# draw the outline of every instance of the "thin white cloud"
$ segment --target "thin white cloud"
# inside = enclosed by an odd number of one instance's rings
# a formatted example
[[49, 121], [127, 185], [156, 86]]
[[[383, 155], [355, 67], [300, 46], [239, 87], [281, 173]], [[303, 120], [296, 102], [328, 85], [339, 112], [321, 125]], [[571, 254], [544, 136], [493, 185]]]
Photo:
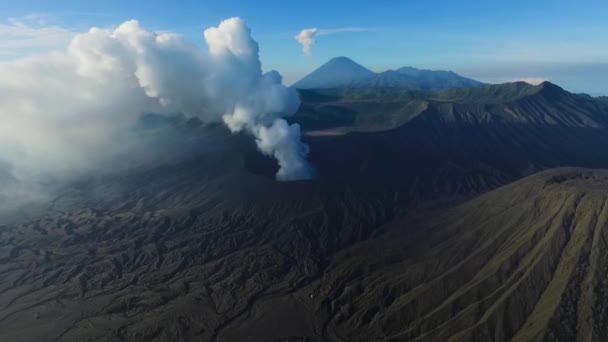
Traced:
[[311, 51], [312, 47], [316, 42], [315, 36], [331, 35], [340, 33], [351, 32], [360, 32], [369, 31], [369, 29], [360, 27], [343, 27], [345, 28], [324, 29], [314, 28], [304, 29], [297, 35], [294, 38], [302, 45], [303, 51], [306, 55], [311, 55]]
[[318, 35], [329, 35], [338, 33], [349, 32], [362, 32], [369, 31], [369, 29], [368, 28], [356, 27], [343, 27], [345, 28], [325, 29], [319, 29], [318, 31]]
[[42, 14], [32, 14], [18, 18], [10, 18], [4, 23], [0, 23], [0, 58], [20, 57], [33, 52], [41, 52], [63, 48], [67, 46], [76, 33], [65, 28], [48, 24], [49, 17]]

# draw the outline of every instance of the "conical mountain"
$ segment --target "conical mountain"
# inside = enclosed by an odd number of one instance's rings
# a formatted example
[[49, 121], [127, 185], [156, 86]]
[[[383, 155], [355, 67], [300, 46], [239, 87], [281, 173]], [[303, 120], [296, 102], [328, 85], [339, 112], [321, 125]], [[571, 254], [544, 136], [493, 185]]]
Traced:
[[300, 89], [323, 88], [335, 88], [344, 87], [369, 78], [375, 76], [375, 73], [346, 57], [337, 57], [332, 59], [293, 85], [293, 87]]
[[443, 71], [423, 70], [410, 67], [403, 67], [396, 70], [388, 70], [383, 72], [375, 73], [346, 57], [338, 57], [332, 59], [293, 85], [294, 88], [303, 89], [354, 88], [369, 89], [401, 89], [431, 91], [462, 87], [475, 87], [483, 85], [483, 83], [459, 75], [451, 71]]

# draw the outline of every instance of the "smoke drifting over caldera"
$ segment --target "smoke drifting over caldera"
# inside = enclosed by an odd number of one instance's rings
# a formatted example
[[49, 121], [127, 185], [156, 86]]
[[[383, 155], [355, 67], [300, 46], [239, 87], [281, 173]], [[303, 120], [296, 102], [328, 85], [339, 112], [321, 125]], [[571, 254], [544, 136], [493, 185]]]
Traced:
[[176, 112], [199, 120], [204, 124], [223, 123], [233, 132], [245, 132], [253, 137], [262, 154], [276, 158], [279, 168], [275, 178], [282, 181], [312, 178], [312, 169], [307, 160], [308, 146], [300, 142], [300, 125], [287, 123], [283, 117], [293, 115], [300, 105], [296, 91], [283, 86], [281, 75], [275, 71], [263, 73], [256, 43], [244, 21], [238, 18], [231, 18], [203, 31], [208, 53], [174, 33], [159, 33], [143, 28], [135, 19], [125, 22], [114, 29], [92, 28], [87, 32], [75, 36], [65, 51], [0, 63], [0, 112], [2, 116], [0, 127], [0, 175], [14, 184], [90, 171], [111, 163], [122, 163], [117, 157], [128, 159], [129, 152], [141, 154], [141, 149], [150, 143], [132, 134], [132, 129], [143, 112], [174, 116]]

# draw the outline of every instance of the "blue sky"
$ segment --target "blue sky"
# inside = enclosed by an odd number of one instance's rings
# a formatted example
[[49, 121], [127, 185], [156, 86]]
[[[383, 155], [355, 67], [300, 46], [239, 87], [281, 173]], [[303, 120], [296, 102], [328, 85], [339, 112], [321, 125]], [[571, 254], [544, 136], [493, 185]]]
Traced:
[[[595, 95], [608, 95], [608, 1], [521, 0], [501, 1], [384, 1], [234, 1], [230, 0], [214, 1], [73, 1], [21, 1], [3, 1], [0, 5], [0, 60], [13, 59], [61, 46], [72, 32], [84, 31], [92, 26], [113, 27], [128, 19], [137, 19], [145, 28], [177, 32], [203, 47], [202, 32], [204, 28], [217, 25], [222, 19], [237, 16], [246, 20], [260, 46], [264, 68], [280, 70], [289, 84], [334, 56], [347, 56], [376, 71], [408, 65], [422, 68], [447, 69], [487, 82], [502, 82], [522, 79], [549, 80], [575, 92], [585, 92]], [[306, 56], [294, 36], [307, 27], [328, 30], [347, 28], [360, 29], [317, 36], [310, 56]]]

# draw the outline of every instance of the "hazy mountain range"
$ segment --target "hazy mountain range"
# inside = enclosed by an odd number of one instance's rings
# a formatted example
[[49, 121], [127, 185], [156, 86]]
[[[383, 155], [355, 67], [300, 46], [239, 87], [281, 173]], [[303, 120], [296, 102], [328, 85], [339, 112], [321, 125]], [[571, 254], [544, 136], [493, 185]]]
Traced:
[[457, 87], [473, 87], [482, 85], [483, 83], [461, 76], [451, 71], [442, 71], [422, 70], [411, 67], [403, 67], [396, 70], [392, 70], [376, 73], [366, 68], [346, 57], [335, 57], [291, 86], [300, 89], [327, 88], [397, 88], [413, 90], [439, 90]]

